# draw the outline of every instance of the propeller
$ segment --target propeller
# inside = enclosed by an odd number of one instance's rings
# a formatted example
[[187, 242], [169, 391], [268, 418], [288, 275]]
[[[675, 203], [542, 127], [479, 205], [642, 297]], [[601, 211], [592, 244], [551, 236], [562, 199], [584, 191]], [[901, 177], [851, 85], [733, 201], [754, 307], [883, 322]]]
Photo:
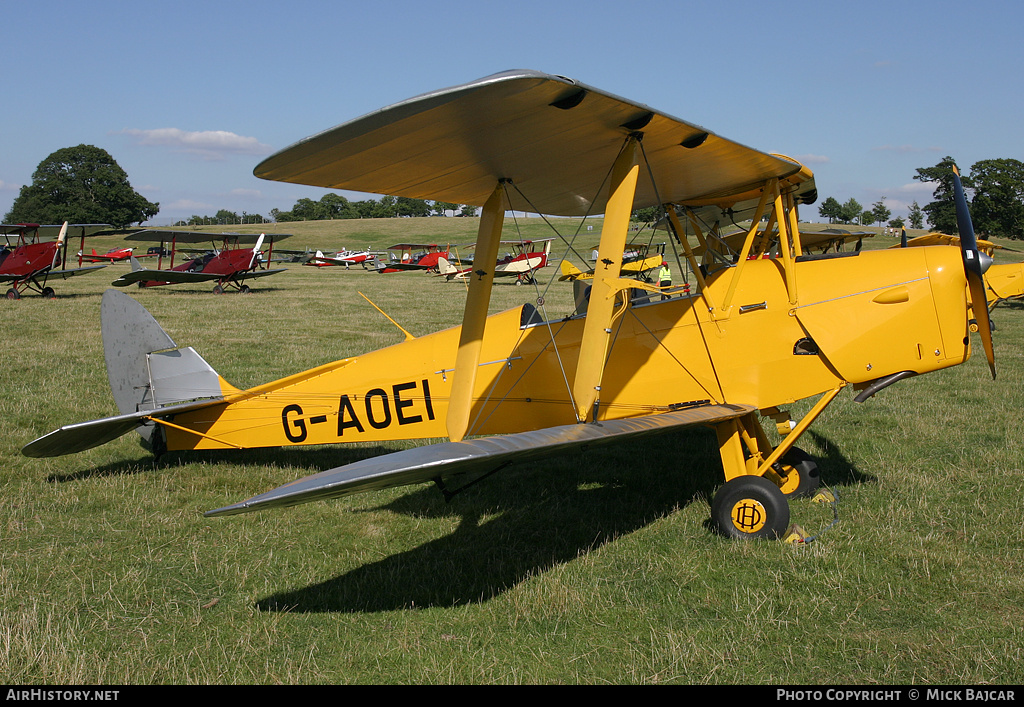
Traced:
[[259, 254], [260, 249], [263, 243], [266, 234], [261, 233], [257, 240], [252, 252], [253, 254], [250, 263], [250, 270], [256, 265]]
[[901, 227], [901, 247], [904, 248], [908, 246], [908, 240], [906, 231], [905, 227]]
[[975, 320], [977, 324], [993, 379], [996, 375], [991, 327], [988, 309], [984, 274], [992, 263], [991, 257], [979, 251], [966, 199], [958, 170], [954, 164], [953, 168], [956, 215], [962, 254]]
[[63, 256], [60, 249], [63, 247], [66, 237], [69, 222], [65, 221], [60, 230], [57, 241], [57, 248], [55, 252], [54, 259], [52, 266], [56, 267], [63, 262]]

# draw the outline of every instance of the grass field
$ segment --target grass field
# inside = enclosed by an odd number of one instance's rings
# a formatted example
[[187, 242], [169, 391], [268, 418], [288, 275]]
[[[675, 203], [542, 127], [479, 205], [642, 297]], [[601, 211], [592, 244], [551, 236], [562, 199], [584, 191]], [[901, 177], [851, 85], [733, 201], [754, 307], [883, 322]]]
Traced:
[[[1024, 679], [1024, 504], [1022, 492], [1024, 457], [1024, 306], [1003, 304], [994, 311], [998, 379], [992, 382], [982, 355], [954, 369], [901, 382], [860, 405], [845, 391], [800, 443], [820, 460], [824, 482], [839, 494], [837, 525], [830, 506], [794, 500], [792, 519], [818, 538], [807, 545], [729, 542], [708, 530], [709, 502], [722, 474], [712, 434], [702, 429], [555, 459], [498, 474], [448, 502], [429, 484], [231, 518], [204, 518], [201, 514], [311, 473], [397, 446], [332, 447], [168, 454], [155, 463], [131, 435], [83, 454], [40, 460], [21, 456], [21, 446], [60, 425], [115, 414], [104, 365], [98, 318], [101, 294], [127, 265], [115, 263], [104, 271], [56, 284], [58, 300], [5, 301], [5, 363], [0, 369], [2, 492], [0, 496], [0, 674], [8, 684], [505, 683], [1018, 684]], [[230, 383], [245, 387], [402, 340], [402, 334], [356, 294], [360, 290], [417, 336], [460, 321], [465, 286], [414, 273], [393, 275], [291, 266], [288, 272], [258, 282], [253, 294], [214, 296], [206, 286], [129, 290], [181, 345], [193, 345]], [[281, 247], [331, 249], [425, 239], [473, 242], [476, 218], [277, 224], [267, 230], [296, 234]], [[537, 297], [532, 288], [497, 284], [494, 311]], [[544, 295], [552, 315], [571, 308], [569, 287], [557, 282]], [[526, 238], [549, 234], [540, 218], [518, 222]], [[577, 225], [559, 219], [558, 230], [571, 235]], [[893, 240], [877, 237], [864, 247], [887, 247]]]

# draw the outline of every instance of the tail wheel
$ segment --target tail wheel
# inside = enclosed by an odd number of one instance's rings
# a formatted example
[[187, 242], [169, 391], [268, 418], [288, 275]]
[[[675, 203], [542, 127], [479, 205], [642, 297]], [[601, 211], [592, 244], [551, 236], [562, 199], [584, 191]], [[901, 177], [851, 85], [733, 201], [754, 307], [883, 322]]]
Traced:
[[774, 484], [760, 476], [739, 476], [725, 483], [715, 495], [711, 508], [713, 525], [719, 533], [734, 539], [774, 539], [782, 536], [789, 526], [790, 512], [786, 495]]
[[792, 447], [784, 454], [780, 460], [787, 474], [785, 483], [781, 487], [783, 494], [792, 498], [810, 497], [817, 490], [821, 483], [820, 474], [816, 461], [800, 448]]

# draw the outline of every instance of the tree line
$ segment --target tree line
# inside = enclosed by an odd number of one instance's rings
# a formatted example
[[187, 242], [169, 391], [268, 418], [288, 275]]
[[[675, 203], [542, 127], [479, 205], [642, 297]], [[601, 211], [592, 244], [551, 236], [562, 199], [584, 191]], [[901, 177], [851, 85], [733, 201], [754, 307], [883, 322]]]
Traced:
[[[55, 151], [38, 165], [31, 184], [23, 186], [4, 220], [8, 223], [109, 223], [119, 228], [146, 221], [159, 213], [159, 203], [146, 200], [131, 187], [126, 173], [105, 150], [87, 144]], [[268, 219], [258, 214], [239, 214], [222, 209], [214, 216], [194, 216], [176, 225], [197, 225], [205, 223], [252, 223], [339, 219], [441, 216], [476, 216], [477, 206], [392, 196], [356, 201], [329, 192], [319, 199], [301, 198], [287, 211], [272, 209]], [[983, 237], [1024, 238], [1024, 162], [1014, 159], [989, 159], [975, 163], [967, 174], [962, 174], [963, 185], [969, 196], [973, 224], [977, 233]], [[820, 204], [818, 214], [831, 223], [923, 227], [926, 219], [931, 229], [951, 234], [957, 233], [953, 181], [954, 158], [947, 156], [934, 167], [918, 168], [914, 179], [934, 186], [933, 201], [921, 207], [913, 201], [906, 220], [901, 217], [894, 218], [883, 197], [868, 210], [852, 198], [843, 203], [830, 196]], [[660, 217], [650, 209], [636, 215], [642, 220]]]
[[327, 193], [317, 201], [309, 198], [300, 198], [289, 211], [271, 210], [270, 215], [275, 222], [345, 219], [442, 216], [476, 216], [477, 206], [462, 205], [441, 201], [430, 201], [405, 197], [384, 196], [377, 200], [372, 199], [356, 201], [352, 201], [338, 194]]
[[[962, 185], [969, 198], [972, 222], [976, 233], [985, 237], [1024, 238], [1024, 162], [1008, 158], [983, 160], [975, 163], [967, 174], [961, 174]], [[885, 196], [866, 210], [853, 198], [841, 204], [833, 197], [826, 198], [819, 207], [818, 214], [833, 223], [869, 225], [883, 223], [897, 228], [905, 225], [917, 229], [923, 228], [926, 219], [932, 230], [950, 234], [957, 234], [953, 178], [954, 159], [948, 156], [933, 167], [918, 168], [913, 178], [923, 183], [934, 184], [933, 201], [921, 207], [916, 200], [912, 203], [906, 220], [901, 217], [889, 220], [891, 212], [885, 205]]]

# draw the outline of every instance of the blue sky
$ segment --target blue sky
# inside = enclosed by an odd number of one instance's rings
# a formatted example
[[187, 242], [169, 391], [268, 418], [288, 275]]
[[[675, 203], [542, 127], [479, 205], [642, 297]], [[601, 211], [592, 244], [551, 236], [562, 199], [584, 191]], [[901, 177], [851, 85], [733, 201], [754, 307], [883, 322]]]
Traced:
[[[1021, 137], [1024, 7], [1004, 0], [911, 0], [779, 3], [720, 0], [714, 3], [652, 0], [640, 3], [549, 1], [281, 1], [2, 0], [6, 40], [0, 66], [0, 217], [7, 211], [40, 162], [56, 149], [85, 143], [105, 148], [127, 172], [134, 188], [162, 208], [153, 225], [223, 209], [267, 215], [272, 207], [288, 211], [299, 197], [319, 199], [325, 190], [258, 180], [251, 171], [264, 157], [305, 137], [400, 100], [509, 69], [531, 69], [563, 75], [650, 106], [750, 146], [799, 158], [815, 171], [820, 197], [855, 198], [866, 208], [882, 197], [897, 216], [915, 199], [922, 205], [931, 200], [931, 189], [913, 180], [916, 167], [931, 167], [950, 154], [966, 173], [977, 160], [1024, 157]], [[801, 214], [816, 221], [817, 204]]]

